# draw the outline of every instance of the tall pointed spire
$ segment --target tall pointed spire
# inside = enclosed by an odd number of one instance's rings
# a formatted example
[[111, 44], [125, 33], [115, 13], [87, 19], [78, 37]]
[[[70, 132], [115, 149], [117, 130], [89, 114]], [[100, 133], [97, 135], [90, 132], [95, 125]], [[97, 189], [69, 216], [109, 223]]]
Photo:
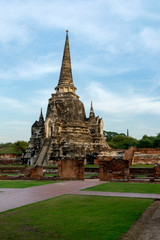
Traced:
[[41, 110], [39, 119], [39, 122], [43, 123], [42, 122], [44, 123], [44, 119], [42, 111], [42, 107]]
[[91, 105], [89, 118], [91, 119], [95, 118], [95, 113], [94, 113], [92, 101], [91, 100]]
[[69, 45], [68, 30], [66, 32], [66, 37], [63, 56], [62, 62], [60, 75], [58, 84], [56, 88], [54, 89], [58, 92], [74, 92], [74, 94], [76, 89], [73, 83], [72, 74], [71, 64], [70, 51]]

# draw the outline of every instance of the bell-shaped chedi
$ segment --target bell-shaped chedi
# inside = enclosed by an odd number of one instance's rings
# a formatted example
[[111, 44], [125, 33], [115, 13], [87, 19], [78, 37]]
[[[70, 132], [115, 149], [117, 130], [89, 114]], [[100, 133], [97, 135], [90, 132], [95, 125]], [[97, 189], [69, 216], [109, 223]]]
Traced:
[[[45, 126], [45, 133], [43, 138], [43, 142], [41, 147], [36, 146], [37, 140], [39, 137], [37, 133], [33, 140], [31, 136], [31, 142], [34, 149], [39, 149], [35, 156], [32, 150], [32, 155], [29, 161], [33, 164], [39, 165], [51, 163], [63, 159], [85, 159], [89, 155], [95, 156], [103, 149], [107, 149], [109, 147], [105, 140], [103, 133], [103, 122], [102, 118], [96, 117], [93, 108], [92, 102], [90, 111], [89, 118], [86, 117], [85, 111], [83, 103], [79, 99], [79, 97], [76, 93], [76, 88], [74, 85], [72, 76], [71, 61], [69, 43], [68, 32], [67, 30], [61, 69], [58, 84], [55, 89], [57, 92], [52, 94], [48, 102], [46, 117], [44, 124]], [[41, 114], [39, 121], [44, 122]]]

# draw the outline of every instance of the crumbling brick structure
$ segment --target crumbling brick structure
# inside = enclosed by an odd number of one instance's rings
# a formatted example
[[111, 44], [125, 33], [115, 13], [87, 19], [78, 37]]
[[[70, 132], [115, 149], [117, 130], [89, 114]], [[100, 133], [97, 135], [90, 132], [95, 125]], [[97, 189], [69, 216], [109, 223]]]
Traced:
[[84, 180], [84, 160], [74, 159], [62, 159], [58, 161], [58, 175], [61, 179], [68, 180]]
[[156, 166], [154, 168], [154, 177], [156, 178], [160, 178], [160, 165], [156, 164]]
[[160, 148], [139, 148], [138, 150], [138, 148], [134, 150], [134, 154], [132, 162], [132, 164], [159, 164], [160, 162]]
[[26, 167], [21, 171], [20, 176], [22, 176], [32, 179], [42, 179], [44, 174], [43, 173], [43, 167], [41, 166], [36, 166], [34, 167]]
[[129, 162], [128, 160], [116, 159], [112, 158], [114, 159], [107, 161], [107, 159], [104, 159], [99, 161], [100, 169], [99, 173], [100, 175], [100, 180], [104, 181], [121, 180], [129, 180]]
[[136, 149], [135, 147], [130, 147], [127, 151], [126, 149], [123, 155], [123, 160], [128, 160], [130, 164], [131, 165], [132, 165], [132, 161], [134, 156], [134, 153]]

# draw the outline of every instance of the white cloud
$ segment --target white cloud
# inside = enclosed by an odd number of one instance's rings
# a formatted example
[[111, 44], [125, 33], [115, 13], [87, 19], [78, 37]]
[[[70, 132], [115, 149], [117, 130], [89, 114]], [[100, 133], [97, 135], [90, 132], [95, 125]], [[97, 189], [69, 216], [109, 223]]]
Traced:
[[0, 69], [0, 80], [16, 80], [23, 79], [30, 80], [39, 78], [43, 76], [51, 73], [55, 73], [59, 72], [60, 67], [57, 61], [55, 56], [49, 56], [48, 59], [45, 55], [44, 57], [40, 57], [40, 58], [33, 61], [25, 62], [25, 63], [15, 67], [6, 69]]
[[90, 84], [86, 90], [88, 94], [88, 98], [92, 99], [96, 110], [101, 111], [113, 114], [119, 114], [120, 116], [124, 115], [125, 116], [148, 114], [153, 114], [160, 115], [160, 109], [159, 111], [160, 102], [160, 98], [142, 96], [138, 95], [134, 92], [131, 94], [129, 96], [127, 92], [120, 93], [122, 94], [117, 94], [104, 88], [104, 87], [97, 83], [94, 82]]
[[24, 107], [24, 105], [20, 102], [15, 99], [10, 98], [6, 97], [0, 96], [0, 103], [1, 107], [5, 107], [6, 109], [6, 105], [10, 106], [11, 107], [19, 109], [23, 109]]

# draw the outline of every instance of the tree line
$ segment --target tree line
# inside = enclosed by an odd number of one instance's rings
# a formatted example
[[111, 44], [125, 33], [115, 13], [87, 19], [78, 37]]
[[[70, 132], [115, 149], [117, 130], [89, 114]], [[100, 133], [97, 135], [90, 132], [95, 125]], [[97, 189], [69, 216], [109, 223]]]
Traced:
[[[160, 133], [157, 134], [157, 136], [149, 136], [145, 135], [139, 140], [138, 140], [135, 138], [126, 136], [124, 133], [120, 133], [108, 131], [104, 131], [104, 136], [107, 142], [111, 148], [118, 149], [127, 149], [132, 146], [134, 146], [138, 148], [160, 148]], [[24, 141], [17, 141], [13, 143], [10, 142], [6, 143], [0, 143], [0, 153], [20, 153], [18, 154], [24, 153], [26, 149], [28, 146], [28, 142]]]
[[13, 143], [10, 142], [6, 143], [0, 143], [0, 153], [10, 153], [21, 154], [25, 152], [25, 151], [28, 146], [28, 142], [24, 141], [17, 141]]
[[131, 146], [134, 146], [138, 148], [160, 148], [160, 133], [157, 134], [157, 136], [149, 136], [145, 135], [139, 140], [138, 140], [135, 138], [129, 137], [124, 134], [125, 133], [120, 133], [108, 131], [104, 131], [104, 135], [107, 142], [111, 148], [120, 149], [127, 149]]

